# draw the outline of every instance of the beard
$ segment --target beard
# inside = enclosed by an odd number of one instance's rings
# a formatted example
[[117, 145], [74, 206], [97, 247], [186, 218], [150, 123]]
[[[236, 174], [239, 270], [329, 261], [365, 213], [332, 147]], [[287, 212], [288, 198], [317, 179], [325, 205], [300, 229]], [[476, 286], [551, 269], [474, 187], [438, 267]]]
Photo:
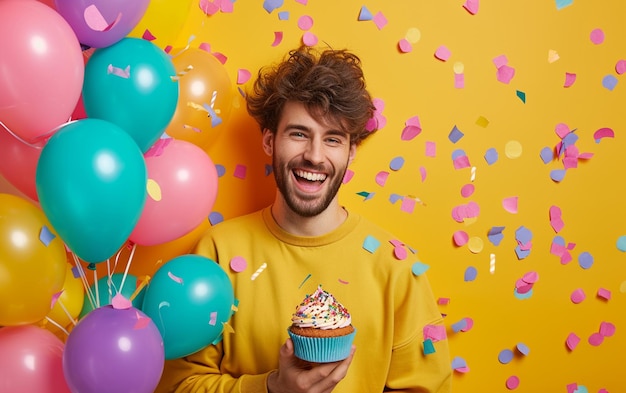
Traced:
[[294, 164], [277, 161], [276, 156], [274, 156], [272, 164], [277, 187], [282, 195], [288, 207], [295, 213], [303, 217], [313, 217], [318, 215], [325, 211], [337, 194], [342, 183], [348, 164], [348, 162], [336, 171], [331, 171], [325, 180], [326, 186], [325, 192], [322, 196], [303, 195], [301, 191], [297, 190], [290, 180], [294, 177], [293, 168], [297, 168], [308, 169], [312, 171], [320, 170], [321, 168], [310, 165], [298, 163]]

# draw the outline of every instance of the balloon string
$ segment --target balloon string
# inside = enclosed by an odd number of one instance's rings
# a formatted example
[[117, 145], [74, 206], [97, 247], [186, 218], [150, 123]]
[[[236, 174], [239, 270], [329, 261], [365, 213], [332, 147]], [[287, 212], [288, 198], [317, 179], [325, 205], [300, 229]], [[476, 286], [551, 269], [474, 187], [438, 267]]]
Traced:
[[56, 300], [58, 301], [57, 302], [65, 313], [68, 318], [72, 323], [75, 327], [77, 323], [76, 321], [72, 316], [63, 303], [60, 298]]
[[99, 308], [101, 304], [100, 305], [99, 289], [97, 284], [98, 282], [97, 269], [94, 268], [93, 271], [93, 279], [95, 291], [96, 301], [96, 308]]
[[68, 336], [69, 336], [69, 332], [63, 327], [59, 324], [50, 318], [46, 316], [45, 318], [46, 320], [54, 325], [61, 330]]
[[129, 270], [136, 248], [136, 244], [134, 243], [133, 242], [131, 252], [129, 257], [127, 263], [118, 293], [122, 291], [124, 286], [125, 281], [127, 277]]
[[151, 278], [150, 276], [143, 276], [137, 287], [129, 299], [132, 302], [141, 291], [149, 282]]
[[13, 137], [22, 143], [28, 146], [40, 149], [47, 143], [47, 141], [58, 128], [56, 128], [47, 134], [39, 136], [35, 139], [36, 143], [30, 143], [26, 141], [20, 137], [12, 131], [0, 120], [0, 125]]
[[93, 294], [89, 285], [87, 281], [85, 273], [83, 268], [78, 258], [74, 253], [70, 253], [73, 258], [75, 265], [78, 270], [89, 301], [91, 305], [92, 309], [95, 309], [94, 303], [95, 303]]

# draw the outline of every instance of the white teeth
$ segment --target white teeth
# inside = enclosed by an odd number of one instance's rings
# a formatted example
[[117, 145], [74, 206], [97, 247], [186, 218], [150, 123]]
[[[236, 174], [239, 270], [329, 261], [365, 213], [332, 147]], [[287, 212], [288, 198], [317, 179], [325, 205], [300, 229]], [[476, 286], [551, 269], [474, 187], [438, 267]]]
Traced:
[[309, 181], [322, 181], [326, 179], [326, 175], [325, 174], [315, 173], [308, 172], [300, 170], [295, 171], [295, 172], [298, 177], [300, 177], [304, 178]]

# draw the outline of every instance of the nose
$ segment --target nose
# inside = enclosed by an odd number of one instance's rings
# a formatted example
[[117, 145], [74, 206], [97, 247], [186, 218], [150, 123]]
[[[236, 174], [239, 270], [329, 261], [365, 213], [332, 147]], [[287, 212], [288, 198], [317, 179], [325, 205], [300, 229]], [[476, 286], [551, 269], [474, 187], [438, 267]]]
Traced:
[[308, 142], [302, 157], [309, 162], [316, 165], [322, 163], [324, 160], [324, 153], [322, 141], [316, 138], [313, 138]]

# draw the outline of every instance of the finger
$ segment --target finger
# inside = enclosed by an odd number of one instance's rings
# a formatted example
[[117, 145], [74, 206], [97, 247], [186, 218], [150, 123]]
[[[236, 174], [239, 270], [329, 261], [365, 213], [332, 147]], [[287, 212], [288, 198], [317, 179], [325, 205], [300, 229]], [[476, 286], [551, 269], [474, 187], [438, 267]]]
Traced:
[[348, 357], [342, 361], [330, 364], [321, 365], [316, 369], [319, 373], [319, 378], [316, 384], [315, 390], [321, 392], [331, 392], [340, 381], [345, 378], [357, 348], [353, 345], [350, 353]]

